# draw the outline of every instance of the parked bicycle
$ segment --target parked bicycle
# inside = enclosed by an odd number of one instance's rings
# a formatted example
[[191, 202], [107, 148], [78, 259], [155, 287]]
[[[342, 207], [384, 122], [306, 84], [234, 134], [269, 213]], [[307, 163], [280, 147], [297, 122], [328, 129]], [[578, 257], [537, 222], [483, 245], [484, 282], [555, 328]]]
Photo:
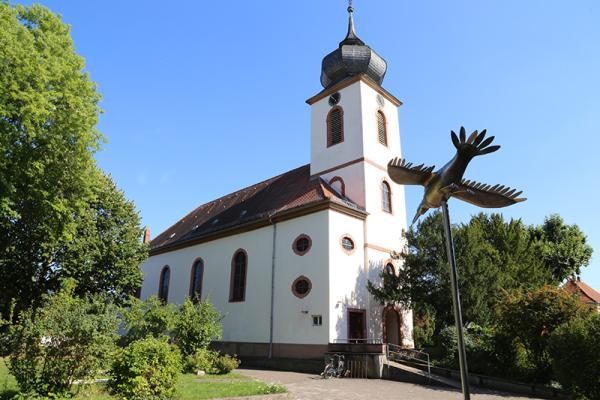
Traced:
[[339, 378], [347, 376], [349, 371], [345, 365], [345, 359], [344, 355], [340, 354], [334, 354], [329, 360], [326, 364], [321, 376], [325, 379], [333, 378], [334, 377]]

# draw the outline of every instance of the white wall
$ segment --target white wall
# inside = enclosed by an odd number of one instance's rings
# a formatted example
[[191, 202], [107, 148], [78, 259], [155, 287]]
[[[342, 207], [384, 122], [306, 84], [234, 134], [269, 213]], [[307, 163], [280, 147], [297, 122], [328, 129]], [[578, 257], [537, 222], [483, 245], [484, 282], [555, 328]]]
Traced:
[[[366, 277], [367, 272], [364, 267], [363, 221], [335, 211], [329, 211], [330, 226], [329, 239], [329, 255], [330, 261], [329, 278], [330, 282], [329, 289], [330, 296], [329, 305], [330, 314], [329, 318], [330, 328], [329, 336], [332, 343], [337, 339], [348, 339], [348, 308], [368, 309], [368, 297], [366, 287]], [[348, 235], [354, 240], [355, 248], [351, 254], [347, 254], [341, 246], [340, 240], [343, 235]]]
[[[277, 264], [275, 279], [276, 284], [274, 308], [275, 323], [274, 328], [274, 343], [284, 343], [326, 344], [328, 340], [328, 331], [329, 327], [328, 316], [328, 288], [329, 284], [328, 265], [329, 260], [328, 251], [328, 211], [323, 211], [277, 224], [277, 247], [276, 256]], [[304, 276], [310, 279], [312, 286], [310, 293], [304, 298], [298, 298], [292, 292], [291, 288], [293, 281], [300, 276]], [[311, 237], [312, 245], [309, 251], [301, 256], [294, 253], [292, 249], [293, 242], [301, 234], [305, 234]], [[322, 315], [322, 326], [312, 326], [312, 315]]]
[[[204, 275], [202, 289], [202, 299], [208, 298], [225, 317], [223, 321], [223, 341], [269, 342], [273, 229], [273, 225], [260, 229], [150, 257], [142, 266], [144, 281], [141, 298], [157, 295], [160, 273], [164, 265], [169, 265], [171, 272], [168, 302], [180, 304], [189, 293], [192, 264], [200, 256], [204, 262]], [[274, 325], [274, 343], [327, 343], [328, 281], [327, 265], [328, 259], [327, 210], [277, 223], [276, 250]], [[247, 252], [248, 262], [245, 302], [229, 302], [231, 260], [235, 252], [241, 248]], [[312, 291], [301, 300], [292, 293], [291, 286], [294, 280], [302, 274], [312, 281]], [[301, 234], [311, 236], [312, 246], [309, 252], [301, 257], [292, 251], [293, 240]], [[323, 318], [323, 326], [312, 326], [312, 314], [320, 314]], [[305, 315], [302, 310], [310, 311]]]

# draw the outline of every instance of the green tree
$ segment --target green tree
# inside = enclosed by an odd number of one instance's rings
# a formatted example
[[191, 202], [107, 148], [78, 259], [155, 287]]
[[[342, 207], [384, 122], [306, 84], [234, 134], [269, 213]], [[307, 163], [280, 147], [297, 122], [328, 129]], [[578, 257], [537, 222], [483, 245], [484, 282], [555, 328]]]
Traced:
[[95, 128], [100, 111], [98, 104], [100, 97], [93, 82], [85, 71], [83, 58], [76, 54], [68, 26], [49, 10], [37, 4], [27, 7], [0, 2], [0, 313], [7, 317], [12, 300], [16, 300], [16, 312], [40, 305], [44, 294], [57, 290], [63, 277], [74, 277], [78, 282], [76, 293], [105, 292], [119, 299], [132, 292], [141, 279], [134, 267], [142, 257], [143, 249], [133, 244], [139, 219], [130, 203], [126, 202], [110, 180], [98, 171], [93, 156], [104, 139]]
[[546, 265], [551, 271], [556, 282], [561, 282], [568, 277], [573, 276], [579, 276], [581, 269], [589, 264], [592, 254], [592, 248], [587, 244], [587, 240], [585, 235], [577, 225], [566, 225], [563, 220], [559, 215], [551, 215], [545, 219], [544, 223], [540, 227], [534, 228], [534, 234], [538, 238], [541, 254]]
[[[505, 221], [500, 214], [485, 214], [481, 213], [472, 217], [468, 223], [453, 225], [452, 230], [455, 243], [463, 317], [465, 322], [473, 322], [484, 327], [494, 323], [496, 305], [505, 291], [532, 290], [549, 283], [557, 284], [557, 265], [569, 266], [567, 270], [572, 271], [588, 262], [591, 249], [585, 242], [585, 237], [576, 225], [565, 225], [558, 216], [549, 217], [542, 226], [527, 226], [518, 220]], [[375, 298], [383, 304], [394, 302], [412, 306], [417, 317], [424, 315], [426, 309], [430, 314], [432, 307], [436, 323], [436, 332], [454, 322], [453, 318], [449, 279], [441, 214], [437, 212], [427, 216], [415, 227], [411, 227], [405, 234], [407, 245], [400, 255], [405, 265], [397, 276], [382, 273], [379, 283], [368, 282], [368, 288]]]
[[115, 185], [111, 178], [98, 171], [93, 190], [93, 196], [87, 201], [87, 206], [77, 217], [77, 230], [72, 240], [65, 244], [57, 253], [56, 258], [57, 272], [63, 277], [70, 277], [77, 281], [76, 293], [82, 295], [93, 293], [107, 293], [116, 303], [121, 304], [140, 287], [142, 280], [140, 265], [147, 256], [147, 246], [139, 241], [142, 234], [140, 219], [134, 206]]

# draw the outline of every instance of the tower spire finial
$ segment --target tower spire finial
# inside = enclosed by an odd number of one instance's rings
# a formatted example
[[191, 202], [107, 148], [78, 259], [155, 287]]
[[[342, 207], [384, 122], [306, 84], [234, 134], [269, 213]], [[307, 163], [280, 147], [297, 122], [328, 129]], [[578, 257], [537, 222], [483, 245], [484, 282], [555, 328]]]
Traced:
[[348, 5], [347, 9], [349, 17], [348, 26], [348, 30], [346, 38], [339, 44], [356, 44], [365, 45], [357, 36], [355, 30], [354, 22], [353, 17], [353, 0], [348, 0]]

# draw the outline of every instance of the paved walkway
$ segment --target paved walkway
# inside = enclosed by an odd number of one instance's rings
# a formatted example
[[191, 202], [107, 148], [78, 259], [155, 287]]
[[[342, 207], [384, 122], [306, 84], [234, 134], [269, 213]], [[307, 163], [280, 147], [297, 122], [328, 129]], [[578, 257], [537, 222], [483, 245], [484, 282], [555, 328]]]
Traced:
[[[323, 379], [319, 376], [315, 375], [292, 372], [240, 369], [236, 372], [270, 383], [278, 383], [287, 387], [292, 397], [298, 400], [421, 400], [460, 400], [464, 398], [460, 391], [433, 386], [424, 386], [408, 383], [374, 379]], [[476, 390], [470, 397], [474, 400], [504, 400], [533, 399], [530, 397], [483, 390]]]

